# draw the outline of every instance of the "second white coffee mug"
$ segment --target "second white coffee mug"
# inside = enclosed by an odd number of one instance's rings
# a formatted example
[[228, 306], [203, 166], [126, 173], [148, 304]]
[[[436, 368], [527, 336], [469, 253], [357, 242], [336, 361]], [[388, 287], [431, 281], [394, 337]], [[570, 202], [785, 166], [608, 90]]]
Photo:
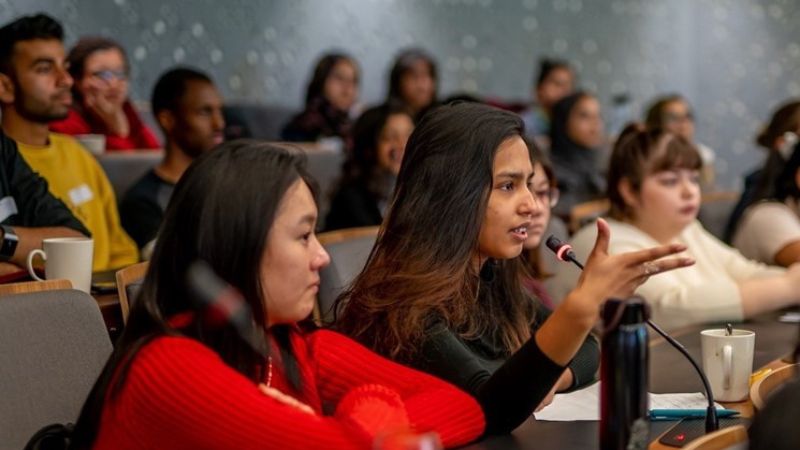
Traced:
[[701, 332], [701, 340], [703, 368], [708, 379], [715, 399], [719, 401], [735, 402], [745, 400], [749, 392], [749, 379], [752, 372], [754, 348], [755, 333], [749, 330], [733, 329], [730, 336], [725, 329], [709, 329]]
[[90, 293], [93, 259], [93, 240], [89, 238], [66, 237], [64, 238], [50, 238], [42, 240], [42, 249], [35, 249], [30, 252], [27, 259], [27, 267], [30, 274], [35, 280], [45, 281], [35, 273], [32, 260], [39, 254], [45, 262], [45, 279], [67, 279], [71, 281], [73, 288]]

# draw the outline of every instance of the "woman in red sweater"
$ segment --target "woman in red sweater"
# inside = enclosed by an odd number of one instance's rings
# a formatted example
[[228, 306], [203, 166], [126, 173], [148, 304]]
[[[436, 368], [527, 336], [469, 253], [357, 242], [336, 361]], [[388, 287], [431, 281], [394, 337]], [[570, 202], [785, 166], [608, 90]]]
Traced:
[[70, 135], [93, 134], [103, 134], [106, 138], [106, 150], [159, 149], [161, 145], [153, 133], [141, 119], [128, 98], [128, 88], [129, 66], [123, 48], [112, 40], [101, 37], [82, 38], [69, 53], [67, 58], [70, 74], [74, 80], [73, 93], [75, 99], [74, 106], [64, 120], [51, 123], [50, 127], [52, 131]]
[[[302, 156], [270, 144], [234, 140], [199, 158], [182, 177], [171, 200], [146, 278], [116, 348], [83, 408], [74, 436], [74, 448], [115, 449], [164, 448], [209, 449], [215, 448], [252, 449], [370, 448], [376, 440], [396, 432], [437, 433], [445, 447], [461, 445], [480, 437], [485, 426], [482, 411], [474, 399], [445, 382], [381, 358], [346, 337], [302, 323], [312, 311], [319, 284], [319, 271], [330, 259], [314, 235], [317, 212], [313, 194], [314, 184], [305, 170]], [[254, 329], [262, 331], [268, 358], [250, 347], [231, 324], [221, 323], [203, 310], [185, 283], [187, 268], [196, 260], [206, 261], [214, 271], [241, 293], [251, 311]]]

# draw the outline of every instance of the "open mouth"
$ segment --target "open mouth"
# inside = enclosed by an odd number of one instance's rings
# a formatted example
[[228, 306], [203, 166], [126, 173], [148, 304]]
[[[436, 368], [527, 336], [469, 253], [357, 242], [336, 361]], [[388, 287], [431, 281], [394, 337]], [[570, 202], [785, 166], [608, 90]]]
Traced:
[[515, 238], [523, 241], [527, 239], [528, 235], [528, 227], [527, 225], [523, 225], [518, 227], [511, 230], [510, 231], [511, 233]]

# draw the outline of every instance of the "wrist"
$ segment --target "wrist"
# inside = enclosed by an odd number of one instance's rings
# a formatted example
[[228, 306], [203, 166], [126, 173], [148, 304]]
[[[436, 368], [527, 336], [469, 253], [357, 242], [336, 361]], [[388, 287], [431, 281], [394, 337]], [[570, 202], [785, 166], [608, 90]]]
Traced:
[[579, 326], [583, 329], [590, 330], [596, 323], [600, 316], [600, 304], [597, 300], [594, 295], [588, 294], [577, 289], [570, 292], [562, 302], [560, 307], [556, 309], [561, 311], [564, 315], [568, 317], [569, 321]]

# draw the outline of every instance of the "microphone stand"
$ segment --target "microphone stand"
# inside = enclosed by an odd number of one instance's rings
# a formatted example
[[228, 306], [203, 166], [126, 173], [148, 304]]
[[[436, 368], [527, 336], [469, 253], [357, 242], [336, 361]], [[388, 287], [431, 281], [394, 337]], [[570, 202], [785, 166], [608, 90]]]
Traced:
[[[646, 321], [648, 325], [660, 335], [669, 343], [687, 358], [697, 372], [702, 381], [708, 402], [705, 419], [705, 427], [706, 433], [710, 433], [719, 429], [718, 417], [714, 403], [713, 394], [706, 376], [703, 371], [694, 359], [688, 352], [685, 347], [663, 330], [649, 318]], [[577, 259], [570, 245], [561, 241], [557, 237], [550, 235], [546, 241], [546, 246], [557, 255], [558, 259], [565, 262], [571, 262], [582, 270], [585, 268]]]

